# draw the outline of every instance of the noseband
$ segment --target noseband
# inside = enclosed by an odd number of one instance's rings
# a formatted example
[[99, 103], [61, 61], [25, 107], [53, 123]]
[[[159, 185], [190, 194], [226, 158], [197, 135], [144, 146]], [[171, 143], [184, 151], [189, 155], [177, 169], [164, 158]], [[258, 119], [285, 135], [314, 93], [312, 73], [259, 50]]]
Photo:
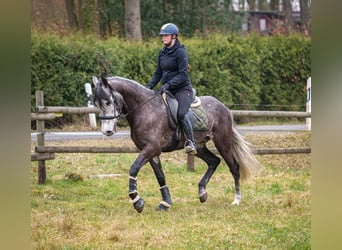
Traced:
[[121, 114], [120, 114], [116, 116], [100, 116], [98, 117], [102, 120], [111, 120], [119, 118]]

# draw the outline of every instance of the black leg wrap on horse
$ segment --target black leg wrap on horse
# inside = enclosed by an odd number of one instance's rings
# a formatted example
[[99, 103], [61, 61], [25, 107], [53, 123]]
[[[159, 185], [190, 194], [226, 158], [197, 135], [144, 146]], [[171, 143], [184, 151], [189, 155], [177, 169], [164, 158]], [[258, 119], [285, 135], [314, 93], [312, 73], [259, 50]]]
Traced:
[[144, 200], [138, 195], [137, 191], [133, 193], [129, 193], [130, 201], [133, 205], [133, 206], [136, 210], [136, 211], [140, 213], [141, 212], [143, 211], [144, 205]]
[[137, 185], [137, 177], [131, 177], [130, 175], [129, 184], [129, 195], [130, 201], [133, 205], [137, 212], [142, 212], [144, 207], [144, 201], [138, 194], [137, 189], [136, 191]]
[[129, 180], [129, 193], [133, 193], [136, 192], [137, 188], [137, 177], [131, 177], [130, 175]]
[[166, 211], [171, 207], [172, 203], [172, 202], [168, 187], [166, 185], [162, 187], [160, 187], [161, 194], [162, 196], [162, 200], [156, 209], [156, 210], [161, 211]]
[[167, 202], [168, 204], [172, 205], [172, 202], [170, 193], [168, 188], [166, 185], [160, 188], [160, 189], [163, 201]]

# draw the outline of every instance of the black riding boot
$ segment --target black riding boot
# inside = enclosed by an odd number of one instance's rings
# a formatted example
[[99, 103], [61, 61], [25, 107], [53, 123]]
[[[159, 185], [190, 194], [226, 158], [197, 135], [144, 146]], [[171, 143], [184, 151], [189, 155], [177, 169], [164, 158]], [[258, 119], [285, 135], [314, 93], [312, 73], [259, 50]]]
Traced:
[[192, 125], [188, 116], [189, 115], [185, 115], [184, 119], [180, 122], [181, 124], [182, 129], [185, 134], [187, 141], [186, 139], [185, 146], [185, 153], [188, 154], [194, 155], [197, 154], [197, 153], [194, 140]]

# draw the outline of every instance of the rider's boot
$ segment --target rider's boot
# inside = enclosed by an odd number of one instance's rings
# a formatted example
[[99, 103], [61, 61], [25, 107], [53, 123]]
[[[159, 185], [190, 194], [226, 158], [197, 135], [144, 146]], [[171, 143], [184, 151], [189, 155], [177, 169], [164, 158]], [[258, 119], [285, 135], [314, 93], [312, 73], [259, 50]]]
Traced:
[[189, 115], [185, 115], [184, 119], [181, 122], [180, 121], [183, 132], [184, 132], [187, 139], [185, 143], [184, 149], [186, 154], [194, 155], [197, 154], [196, 148], [194, 140], [192, 125], [188, 116]]

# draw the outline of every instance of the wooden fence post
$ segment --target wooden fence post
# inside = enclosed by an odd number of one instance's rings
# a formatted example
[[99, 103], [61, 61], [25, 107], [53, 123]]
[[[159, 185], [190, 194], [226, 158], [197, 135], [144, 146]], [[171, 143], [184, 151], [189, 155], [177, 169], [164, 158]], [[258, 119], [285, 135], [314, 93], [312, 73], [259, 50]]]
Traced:
[[[43, 146], [45, 145], [44, 138], [45, 123], [44, 120], [37, 120], [36, 123], [38, 135], [37, 133], [37, 145], [39, 146]], [[45, 184], [46, 182], [46, 173], [45, 160], [38, 160], [38, 184]], [[37, 90], [36, 93], [36, 106], [44, 106], [44, 95], [43, 91]]]
[[195, 171], [194, 166], [194, 156], [192, 155], [188, 155], [187, 158], [187, 170], [190, 171], [194, 172]]

